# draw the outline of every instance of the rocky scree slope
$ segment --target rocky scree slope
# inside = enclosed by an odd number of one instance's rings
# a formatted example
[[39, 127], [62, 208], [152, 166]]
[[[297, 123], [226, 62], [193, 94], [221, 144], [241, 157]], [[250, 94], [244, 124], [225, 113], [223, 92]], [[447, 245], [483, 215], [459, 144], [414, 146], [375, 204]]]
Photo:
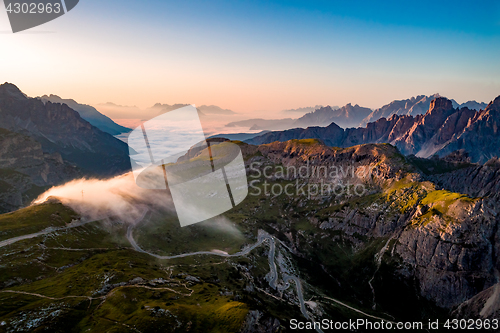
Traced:
[[[417, 316], [432, 317], [429, 311], [443, 311], [447, 313], [498, 283], [495, 275], [500, 247], [497, 216], [498, 208], [490, 197], [494, 192], [469, 191], [463, 187], [449, 185], [466, 183], [472, 179], [461, 175], [476, 174], [475, 169], [486, 167], [456, 163], [456, 171], [429, 176], [391, 145], [369, 144], [342, 149], [328, 147], [315, 140], [294, 140], [286, 142], [276, 142], [259, 146], [243, 145], [249, 171], [253, 162], [261, 167], [277, 165], [290, 166], [312, 165], [316, 167], [351, 166], [357, 169], [362, 166], [367, 166], [377, 171], [366, 175], [343, 178], [335, 181], [365, 184], [367, 191], [362, 197], [352, 195], [268, 197], [270, 207], [281, 207], [276, 220], [268, 219], [269, 228], [279, 235], [296, 256], [318, 263], [325, 274], [333, 278], [339, 286], [331, 285], [329, 292], [341, 294], [359, 304], [386, 311], [401, 318], [416, 318], [407, 312], [415, 311]], [[432, 109], [444, 114], [439, 117], [447, 120], [448, 102], [438, 100]], [[315, 183], [333, 181], [327, 177], [313, 176], [299, 181], [307, 183]], [[492, 177], [490, 171], [483, 178], [485, 182]], [[274, 181], [291, 181], [277, 177]]]
[[56, 153], [51, 154], [43, 152], [42, 145], [31, 137], [1, 129], [0, 131], [0, 212], [6, 212], [18, 209], [28, 204], [51, 185], [60, 184], [82, 175], [76, 166], [63, 161], [60, 154]]

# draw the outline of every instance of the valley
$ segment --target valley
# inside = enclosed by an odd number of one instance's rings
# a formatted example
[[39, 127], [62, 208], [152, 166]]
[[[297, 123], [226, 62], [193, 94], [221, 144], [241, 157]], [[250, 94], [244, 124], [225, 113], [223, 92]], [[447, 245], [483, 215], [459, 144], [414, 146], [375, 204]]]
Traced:
[[[1, 249], [3, 286], [0, 295], [2, 329], [6, 332], [25, 329], [28, 324], [43, 330], [97, 330], [154, 332], [167, 324], [171, 331], [199, 330], [237, 332], [288, 331], [291, 318], [346, 320], [356, 318], [393, 321], [415, 321], [450, 317], [457, 308], [464, 310], [477, 294], [496, 286], [495, 272], [498, 231], [491, 194], [449, 192], [455, 189], [440, 187], [430, 179], [439, 177], [441, 183], [454, 175], [476, 167], [437, 160], [428, 162], [445, 166], [446, 173], [427, 175], [390, 145], [371, 144], [341, 149], [328, 147], [318, 142], [296, 140], [257, 146], [240, 143], [251, 179], [250, 165], [271, 166], [277, 171], [279, 166], [328, 165], [377, 168], [377, 172], [366, 174], [366, 179], [347, 173], [353, 184], [360, 183], [368, 189], [364, 195], [296, 196], [279, 196], [253, 195], [219, 219], [181, 228], [171, 211], [137, 202], [140, 213], [135, 221], [124, 221], [110, 216], [91, 222], [55, 200], [1, 216], [0, 221], [4, 229]], [[16, 221], [31, 217], [33, 209], [40, 210], [37, 220], [47, 222], [19, 231]], [[288, 179], [273, 178], [274, 183], [287, 184], [295, 181], [293, 174], [287, 174]], [[299, 182], [316, 183], [322, 180], [312, 177]], [[486, 306], [486, 301], [474, 300], [476, 307]], [[36, 323], [22, 318], [37, 318]], [[28, 234], [37, 237], [19, 239]]]

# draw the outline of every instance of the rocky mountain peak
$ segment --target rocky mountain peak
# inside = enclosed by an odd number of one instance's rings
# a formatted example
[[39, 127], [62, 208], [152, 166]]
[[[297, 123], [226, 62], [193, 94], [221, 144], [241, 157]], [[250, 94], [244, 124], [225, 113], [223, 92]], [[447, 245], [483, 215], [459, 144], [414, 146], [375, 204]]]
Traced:
[[44, 104], [48, 101], [52, 102], [53, 103], [59, 103], [63, 104], [64, 103], [71, 107], [68, 102], [75, 103], [76, 105], [76, 101], [72, 99], [64, 99], [57, 95], [51, 94], [49, 95], [44, 95], [39, 98], [44, 102]]
[[499, 96], [494, 99], [494, 100], [489, 103], [485, 110], [491, 110], [500, 111], [500, 96]]
[[14, 98], [18, 100], [24, 100], [28, 98], [26, 96], [16, 85], [6, 82], [4, 84], [0, 85], [0, 96], [1, 96], [5, 98], [11, 97], [9, 98]]
[[453, 109], [452, 101], [444, 97], [438, 97], [431, 101], [429, 109], [429, 112], [433, 112], [433, 110], [442, 109], [440, 110], [448, 111]]

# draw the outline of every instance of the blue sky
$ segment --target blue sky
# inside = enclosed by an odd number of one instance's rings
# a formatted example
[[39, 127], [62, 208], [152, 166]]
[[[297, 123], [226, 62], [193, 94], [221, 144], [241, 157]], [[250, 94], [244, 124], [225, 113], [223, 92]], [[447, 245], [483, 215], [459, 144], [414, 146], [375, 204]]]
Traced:
[[461, 102], [474, 99], [488, 102], [500, 93], [500, 1], [492, 1], [356, 1], [114, 1], [81, 0], [75, 9], [59, 19], [23, 33], [10, 34], [6, 13], [0, 10], [0, 44], [9, 51], [0, 55], [0, 81], [13, 82], [30, 95], [55, 94], [89, 104], [111, 101], [120, 104], [150, 106], [157, 102], [174, 103], [214, 104], [237, 111], [270, 111], [322, 104], [342, 105], [350, 102], [374, 108], [393, 100], [437, 92]]

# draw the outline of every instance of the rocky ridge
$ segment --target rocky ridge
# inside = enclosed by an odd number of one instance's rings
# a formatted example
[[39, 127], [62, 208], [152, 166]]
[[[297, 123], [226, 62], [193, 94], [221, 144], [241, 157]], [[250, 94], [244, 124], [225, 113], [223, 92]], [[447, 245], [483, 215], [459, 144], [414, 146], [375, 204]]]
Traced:
[[50, 101], [52, 103], [66, 104], [71, 108], [79, 113], [82, 118], [87, 121], [92, 125], [98, 128], [104, 132], [108, 133], [112, 135], [117, 135], [131, 131], [130, 129], [117, 124], [112, 120], [108, 117], [103, 115], [93, 107], [91, 106], [78, 103], [72, 99], [63, 99], [56, 95], [51, 94], [50, 96], [44, 95], [38, 98], [45, 104]]
[[0, 86], [0, 127], [10, 131], [19, 133], [33, 138], [42, 145], [43, 151], [51, 154], [58, 152], [64, 160], [77, 165], [86, 173], [100, 176], [111, 175], [130, 170], [130, 162], [128, 156], [128, 146], [123, 142], [100, 130], [81, 118], [78, 113], [65, 104], [53, 103], [48, 101], [44, 104], [41, 100], [27, 97], [14, 84], [6, 83]]
[[[360, 198], [353, 195], [305, 198], [290, 197], [296, 211], [302, 211], [306, 207], [317, 207], [308, 213], [308, 220], [315, 233], [295, 233], [293, 226], [293, 211], [283, 213], [290, 222], [272, 224], [271, 227], [284, 236], [287, 245], [297, 256], [320, 262], [326, 273], [336, 278], [340, 285], [356, 284], [352, 294], [358, 293], [358, 300], [366, 304], [366, 293], [373, 293], [373, 299], [370, 303], [373, 308], [390, 308], [390, 304], [401, 304], [403, 295], [413, 295], [415, 302], [430, 302], [438, 308], [450, 311], [493, 287], [497, 282], [495, 267], [499, 267], [500, 235], [498, 228], [497, 188], [500, 180], [496, 159], [483, 166], [457, 164], [457, 170], [431, 176], [424, 174], [419, 168], [392, 146], [367, 144], [343, 149], [331, 148], [310, 140], [297, 140], [256, 146], [245, 146], [246, 154], [253, 157], [247, 162], [249, 166], [257, 161], [262, 165], [302, 166], [308, 163], [316, 167], [337, 165], [352, 166], [356, 169], [364, 165], [378, 170], [367, 177], [351, 177], [351, 184], [362, 183], [367, 187], [367, 192]], [[335, 257], [342, 254], [331, 252], [330, 242], [341, 243], [345, 251], [361, 255], [377, 243], [375, 256], [359, 267], [364, 273], [353, 271], [346, 273], [347, 268], [343, 268], [340, 276], [338, 262], [328, 263], [324, 256]], [[433, 110], [445, 119], [449, 104], [445, 100], [436, 103]], [[306, 183], [316, 183], [332, 179], [311, 177], [300, 180]], [[395, 293], [389, 289], [392, 284], [402, 289]], [[279, 205], [279, 201], [271, 200], [272, 205]], [[321, 202], [330, 203], [322, 207]], [[349, 275], [347, 280], [341, 276]], [[349, 177], [340, 180], [345, 182]]]
[[485, 162], [494, 157], [500, 155], [500, 140], [497, 135], [500, 109], [500, 95], [483, 110], [475, 111], [467, 108], [455, 109], [451, 101], [442, 97], [435, 98], [430, 104], [429, 109], [425, 114], [416, 116], [406, 115], [393, 115], [388, 118], [383, 118], [368, 124], [363, 128], [355, 128], [343, 129], [334, 122], [326, 127], [309, 127], [305, 129], [293, 129], [284, 131], [270, 132], [246, 141], [252, 144], [263, 144], [275, 141], [285, 141], [293, 139], [303, 139], [316, 138], [331, 146], [344, 147], [367, 143], [389, 143], [394, 145], [404, 154], [408, 155], [412, 154], [421, 157], [429, 157], [435, 154], [444, 156], [461, 149], [468, 152], [472, 162]]

